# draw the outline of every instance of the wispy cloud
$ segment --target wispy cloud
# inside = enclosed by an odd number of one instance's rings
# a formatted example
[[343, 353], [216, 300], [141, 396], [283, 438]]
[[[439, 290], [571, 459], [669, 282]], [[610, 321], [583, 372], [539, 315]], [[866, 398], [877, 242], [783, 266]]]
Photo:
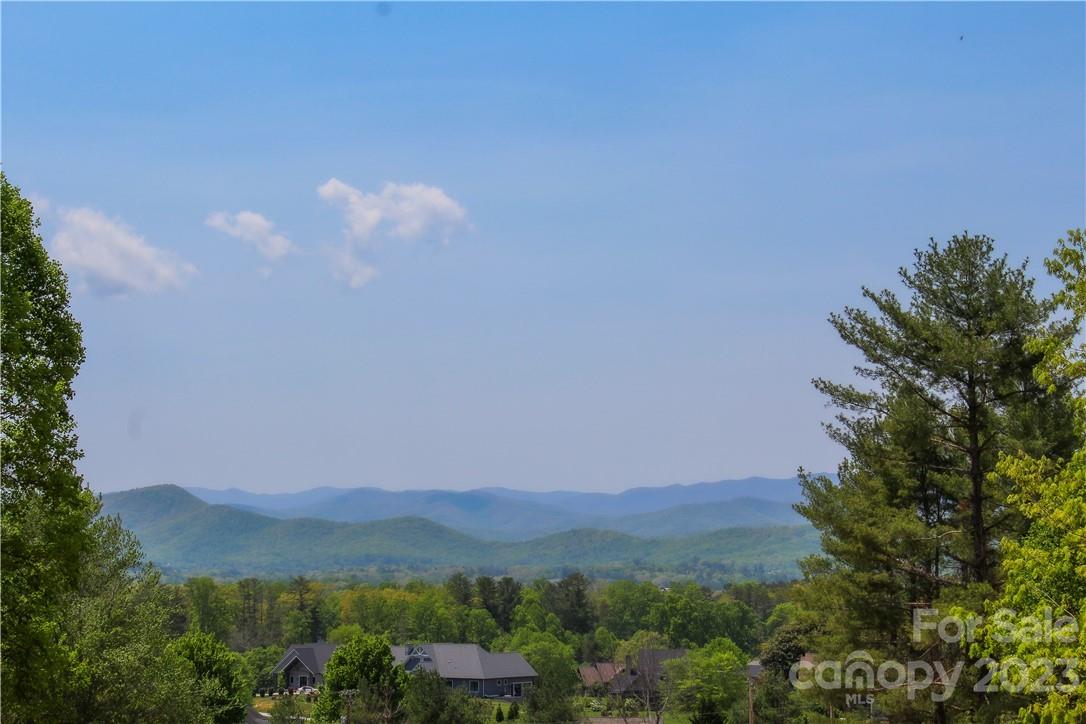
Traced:
[[356, 241], [367, 242], [383, 233], [400, 239], [411, 240], [429, 236], [446, 242], [450, 233], [465, 223], [466, 213], [462, 206], [450, 197], [440, 188], [423, 184], [409, 184], [385, 183], [378, 193], [365, 193], [333, 177], [316, 191], [326, 201], [341, 208], [345, 216], [347, 234]]
[[91, 291], [101, 294], [147, 293], [180, 288], [196, 271], [196, 267], [170, 252], [153, 246], [119, 219], [111, 218], [94, 209], [82, 208], [63, 208], [58, 210], [59, 225], [52, 242], [53, 252], [66, 269], [77, 274]]
[[276, 231], [274, 222], [257, 212], [244, 210], [233, 214], [223, 211], [211, 214], [205, 221], [206, 225], [253, 246], [267, 259], [276, 260], [297, 249], [293, 243], [284, 235]]
[[318, 196], [343, 212], [345, 244], [330, 253], [336, 274], [352, 288], [359, 288], [374, 278], [378, 272], [373, 264], [362, 259], [362, 255], [371, 255], [381, 239], [385, 238], [408, 241], [427, 239], [447, 243], [452, 233], [466, 225], [467, 214], [463, 207], [440, 188], [423, 184], [385, 183], [378, 192], [365, 192], [332, 177], [317, 189]]
[[365, 262], [349, 247], [336, 247], [329, 251], [336, 277], [340, 279], [352, 289], [360, 288], [375, 278], [378, 274], [378, 270], [373, 266]]

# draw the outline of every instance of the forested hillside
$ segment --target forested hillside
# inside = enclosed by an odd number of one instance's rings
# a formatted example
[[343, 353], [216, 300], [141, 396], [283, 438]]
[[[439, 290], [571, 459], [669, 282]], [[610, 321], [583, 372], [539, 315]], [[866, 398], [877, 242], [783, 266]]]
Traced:
[[[817, 550], [817, 535], [806, 525], [753, 528], [730, 528], [681, 537], [651, 539], [608, 530], [576, 529], [522, 542], [499, 542], [477, 539], [420, 517], [406, 517], [361, 523], [340, 523], [312, 518], [274, 518], [229, 506], [207, 504], [177, 486], [165, 485], [103, 495], [103, 514], [116, 515], [139, 537], [150, 559], [171, 574], [210, 573], [230, 578], [251, 575], [332, 574], [394, 572], [434, 576], [454, 568], [534, 577], [576, 568], [611, 577], [693, 578], [707, 583], [746, 578], [778, 580], [798, 575], [797, 560]], [[650, 530], [664, 523], [634, 519], [631, 527]], [[699, 511], [708, 518], [714, 509]]]

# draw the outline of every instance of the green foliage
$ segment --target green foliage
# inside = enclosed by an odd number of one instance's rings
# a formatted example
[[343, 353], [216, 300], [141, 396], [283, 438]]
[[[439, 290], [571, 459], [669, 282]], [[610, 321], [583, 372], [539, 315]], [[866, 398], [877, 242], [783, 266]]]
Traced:
[[454, 601], [462, 605], [467, 606], [471, 604], [473, 595], [473, 586], [471, 581], [462, 571], [458, 571], [448, 578], [445, 585], [447, 591]]
[[[855, 371], [868, 388], [816, 379], [815, 384], [840, 411], [829, 435], [849, 452], [836, 481], [802, 475], [806, 502], [797, 508], [821, 531], [824, 556], [805, 563], [804, 608], [823, 622], [811, 643], [823, 657], [844, 660], [850, 651], [864, 649], [877, 660], [926, 660], [951, 668], [963, 653], [956, 646], [937, 640], [914, 644], [910, 633], [913, 608], [977, 605], [1000, 585], [1001, 539], [1018, 539], [1028, 524], [1010, 505], [1011, 479], [996, 468], [1001, 455], [1019, 453], [1065, 457], [1074, 447], [1068, 381], [1055, 379], [1050, 395], [1031, 375], [1040, 355], [1026, 348], [1026, 341], [1044, 331], [1052, 306], [1036, 299], [1024, 266], [1012, 267], [987, 237], [966, 234], [916, 252], [914, 266], [899, 273], [909, 300], [901, 301], [893, 291], [862, 291], [872, 310], [850, 307], [830, 318], [841, 339], [857, 350], [866, 362]], [[879, 700], [893, 714], [945, 720], [953, 708], [973, 713], [986, 702], [968, 694], [971, 684], [962, 679], [957, 700], [944, 704], [886, 696]], [[1065, 338], [1069, 330], [1062, 326], [1051, 332]]]
[[284, 696], [277, 700], [273, 706], [270, 713], [270, 720], [271, 724], [297, 724], [303, 721], [305, 717], [304, 709], [298, 696]]
[[[575, 719], [572, 700], [572, 694], [578, 678], [573, 647], [561, 640], [555, 633], [530, 626], [515, 630], [505, 650], [520, 652], [539, 675], [538, 683], [529, 689], [527, 705], [529, 714], [534, 721], [555, 722], [571, 721]], [[529, 589], [523, 593], [527, 597], [533, 592]]]
[[191, 664], [171, 650], [168, 626], [169, 600], [155, 570], [144, 562], [136, 539], [112, 518], [99, 518], [90, 526], [91, 545], [82, 556], [80, 589], [68, 598], [61, 625], [69, 655], [67, 675], [61, 684], [49, 692], [51, 701], [38, 705], [30, 721], [136, 721], [193, 722], [210, 721], [210, 714], [205, 710]]
[[762, 644], [761, 653], [761, 662], [766, 669], [781, 677], [787, 677], [790, 669], [807, 651], [806, 643], [814, 629], [814, 625], [806, 622], [784, 623]]
[[663, 601], [663, 592], [655, 585], [649, 582], [637, 582], [630, 580], [620, 580], [609, 584], [602, 589], [598, 598], [599, 622], [620, 639], [630, 637], [647, 622], [653, 609]]
[[[1028, 629], [1020, 629], [1012, 639], [1000, 638], [998, 626], [985, 627], [976, 652], [1001, 660], [1016, 657], [1024, 662], [1086, 660], [1086, 568], [1086, 398], [1081, 391], [1081, 382], [1086, 379], [1086, 345], [1060, 330], [1068, 325], [1079, 332], [1086, 315], [1086, 241], [1081, 230], [1071, 230], [1046, 265], [1062, 286], [1053, 300], [1067, 311], [1067, 319], [1027, 346], [1044, 355], [1035, 372], [1039, 381], [1054, 393], [1059, 393], [1061, 379], [1072, 379], [1080, 385], [1075, 402], [1076, 413], [1075, 428], [1080, 444], [1068, 459], [1024, 454], [1008, 455], [999, 462], [997, 473], [1015, 483], [1008, 501], [1031, 523], [1027, 534], [1019, 539], [1007, 537], [1001, 541], [1005, 582], [1001, 596], [987, 605], [989, 621], [997, 620], [1000, 610], [1013, 611], [1009, 621], [1060, 619], [1076, 622], [1078, 635], [1033, 637]], [[1080, 721], [1086, 719], [1086, 693], [1081, 685], [1065, 691], [1054, 685], [1049, 692], [1036, 694], [1020, 714], [1023, 721]]]
[[741, 649], [726, 637], [720, 637], [712, 640], [702, 647], [690, 650], [685, 657], [669, 660], [664, 663], [666, 685], [672, 698], [681, 708], [698, 713], [702, 720], [711, 720], [710, 714], [726, 712], [732, 705], [746, 694], [746, 684], [745, 677], [747, 658]]
[[614, 659], [619, 642], [618, 638], [605, 627], [600, 626], [591, 635], [587, 645], [583, 648], [584, 654], [581, 658], [585, 661], [609, 661]]
[[439, 675], [433, 672], [419, 671], [408, 676], [406, 692], [404, 700], [404, 711], [410, 724], [486, 724], [489, 720], [488, 711], [485, 704], [461, 690], [450, 688]]
[[270, 689], [278, 686], [279, 675], [271, 673], [275, 666], [284, 654], [282, 647], [276, 646], [255, 647], [244, 652], [243, 656], [247, 670], [252, 681], [254, 689]]
[[511, 721], [519, 719], [520, 710], [519, 703], [515, 701], [511, 703], [508, 714], [507, 719]]
[[211, 634], [191, 630], [169, 645], [168, 651], [185, 659], [191, 664], [195, 673], [199, 695], [215, 724], [229, 724], [244, 721], [252, 688], [244, 660]]
[[575, 572], [554, 583], [547, 581], [540, 581], [538, 585], [547, 609], [556, 615], [562, 628], [578, 634], [587, 634], [595, 627], [595, 617], [589, 599], [587, 578], [581, 572]]
[[745, 604], [723, 597], [715, 598], [711, 591], [693, 583], [676, 585], [664, 593], [662, 598], [651, 610], [649, 619], [652, 623], [652, 628], [663, 633], [671, 647], [687, 647], [703, 645], [711, 639], [723, 636], [731, 638], [748, 650], [752, 647], [756, 636], [758, 623], [753, 611]]
[[329, 631], [327, 639], [330, 643], [340, 644], [363, 636], [364, 632], [361, 626], [356, 623], [339, 625]]
[[[353, 714], [364, 714], [380, 721], [394, 721], [401, 715], [404, 693], [407, 686], [407, 675], [402, 668], [395, 665], [388, 637], [368, 635], [353, 639], [338, 647], [326, 665], [325, 681], [313, 713], [315, 719], [324, 722], [337, 721], [339, 716], [343, 715], [348, 701]], [[356, 691], [358, 696], [352, 698], [350, 694], [344, 695], [344, 691]]]
[[669, 648], [669, 642], [668, 637], [658, 632], [647, 630], [641, 630], [636, 632], [629, 638], [618, 643], [615, 650], [614, 659], [615, 663], [620, 666], [625, 665], [626, 661], [636, 662], [640, 651], [644, 650]]
[[225, 643], [233, 624], [233, 616], [229, 605], [222, 592], [212, 579], [205, 577], [197, 577], [186, 580], [185, 587], [189, 605], [189, 624], [192, 630], [209, 633]]
[[37, 232], [38, 222], [29, 201], [0, 173], [0, 228], [2, 232], [0, 279], [0, 349], [0, 370], [3, 414], [0, 441], [0, 547], [4, 553], [0, 575], [0, 616], [3, 622], [0, 655], [4, 670], [0, 690], [6, 715], [14, 719], [35, 719], [34, 712], [49, 704], [66, 673], [68, 652], [62, 638], [62, 610], [67, 597], [77, 589], [85, 549], [91, 544], [88, 526], [98, 507], [75, 468], [81, 454], [68, 404], [73, 395], [72, 383], [84, 358], [80, 327], [69, 311], [67, 279], [59, 264], [49, 258]]
[[465, 614], [463, 639], [467, 642], [476, 643], [488, 649], [492, 646], [493, 642], [501, 635], [501, 631], [497, 623], [489, 613], [482, 609], [472, 608], [467, 610]]

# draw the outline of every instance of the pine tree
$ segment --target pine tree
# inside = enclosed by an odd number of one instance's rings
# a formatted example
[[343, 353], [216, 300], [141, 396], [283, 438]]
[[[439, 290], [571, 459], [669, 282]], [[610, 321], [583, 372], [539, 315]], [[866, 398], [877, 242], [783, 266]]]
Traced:
[[[822, 610], [819, 649], [840, 657], [862, 648], [877, 658], [948, 660], [959, 653], [937, 643], [912, 650], [912, 610], [931, 607], [945, 599], [984, 599], [999, 586], [998, 540], [1023, 533], [1024, 520], [1007, 502], [1010, 483], [996, 471], [1001, 454], [1013, 452], [1061, 456], [1073, 449], [1072, 410], [1067, 383], [1058, 380], [1051, 395], [1032, 376], [1039, 354], [1025, 350], [1025, 343], [1043, 329], [1052, 306], [1036, 299], [1025, 266], [1011, 267], [988, 237], [965, 234], [916, 252], [913, 268], [900, 270], [901, 282], [910, 296], [904, 304], [892, 291], [862, 291], [873, 310], [849, 307], [829, 319], [842, 339], [861, 353], [866, 363], [854, 369], [865, 387], [818, 379], [814, 384], [840, 412], [827, 432], [848, 451], [848, 459], [839, 467], [838, 480], [803, 475], [805, 502], [796, 508], [822, 532], [824, 556], [805, 562], [807, 607]], [[930, 716], [943, 719], [946, 708], [935, 706]], [[902, 706], [931, 706], [919, 701]]]

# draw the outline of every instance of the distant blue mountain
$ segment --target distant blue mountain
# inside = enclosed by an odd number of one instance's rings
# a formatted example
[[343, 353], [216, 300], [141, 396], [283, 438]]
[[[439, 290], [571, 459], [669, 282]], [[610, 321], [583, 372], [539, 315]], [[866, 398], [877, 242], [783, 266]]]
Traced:
[[671, 537], [726, 528], [795, 525], [804, 522], [790, 506], [802, 499], [798, 479], [751, 478], [692, 484], [634, 488], [618, 493], [575, 492], [571, 491], [536, 492], [494, 487], [464, 491], [430, 490], [390, 491], [375, 487], [345, 488], [322, 487], [295, 493], [263, 494], [234, 489], [187, 488], [189, 492], [206, 502], [280, 518], [308, 518], [357, 523], [409, 516], [421, 517], [479, 538], [494, 540], [521, 540], [582, 528], [596, 528], [654, 537]]
[[[120, 516], [123, 524], [138, 536], [149, 558], [175, 578], [202, 573], [234, 579], [250, 575], [389, 575], [395, 572], [441, 578], [460, 568], [497, 575], [508, 573], [523, 578], [552, 577], [576, 568], [601, 577], [627, 577], [636, 573], [714, 581], [753, 578], [776, 581], [799, 575], [796, 561], [818, 550], [819, 532], [807, 525], [726, 528], [681, 536], [655, 537], [609, 530], [575, 529], [517, 542], [486, 541], [417, 516], [351, 523], [304, 517], [272, 517], [226, 505], [210, 504], [176, 486], [162, 485], [102, 495], [103, 514]], [[662, 521], [648, 519], [633, 524], [655, 529]], [[760, 511], [760, 503], [742, 503]]]

